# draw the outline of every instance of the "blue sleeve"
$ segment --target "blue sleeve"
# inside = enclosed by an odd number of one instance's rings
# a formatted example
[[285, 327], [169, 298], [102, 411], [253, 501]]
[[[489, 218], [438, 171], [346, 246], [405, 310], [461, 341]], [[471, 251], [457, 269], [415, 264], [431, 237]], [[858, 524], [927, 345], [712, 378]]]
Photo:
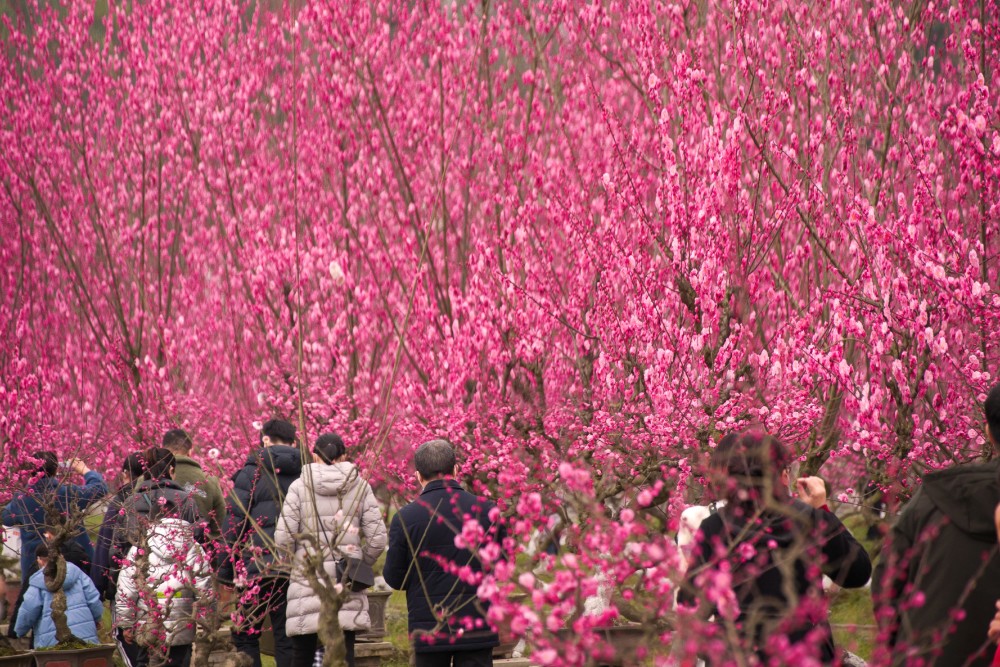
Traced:
[[104, 481], [102, 476], [97, 471], [89, 471], [84, 476], [85, 485], [81, 486], [70, 486], [73, 501], [80, 509], [84, 509], [93, 502], [102, 497], [108, 493], [108, 488]]
[[2, 512], [2, 524], [9, 527], [22, 525], [23, 521], [20, 510], [23, 504], [23, 497], [19, 495], [5, 506]]
[[104, 607], [100, 595], [95, 586], [89, 577], [84, 574], [80, 577], [82, 582], [85, 599], [95, 621], [99, 623], [103, 617]]
[[34, 628], [40, 618], [43, 606], [40, 589], [30, 585], [25, 593], [21, 606], [18, 611], [16, 620], [15, 633], [18, 637], [22, 637]]
[[392, 589], [405, 590], [407, 585], [406, 579], [412, 563], [412, 558], [408, 535], [401, 518], [401, 513], [397, 512], [391, 521], [388, 540], [389, 544], [383, 568], [383, 578]]

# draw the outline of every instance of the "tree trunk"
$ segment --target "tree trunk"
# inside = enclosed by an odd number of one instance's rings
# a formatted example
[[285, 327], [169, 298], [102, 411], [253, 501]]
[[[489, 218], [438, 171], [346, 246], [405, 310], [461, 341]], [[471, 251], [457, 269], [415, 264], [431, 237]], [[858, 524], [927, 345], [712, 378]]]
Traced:
[[74, 636], [69, 627], [66, 614], [67, 606], [67, 600], [63, 586], [66, 576], [66, 561], [58, 549], [53, 549], [50, 553], [48, 562], [45, 567], [44, 574], [44, 580], [46, 588], [53, 596], [51, 607], [51, 617], [55, 627], [56, 638], [57, 644], [73, 640]]

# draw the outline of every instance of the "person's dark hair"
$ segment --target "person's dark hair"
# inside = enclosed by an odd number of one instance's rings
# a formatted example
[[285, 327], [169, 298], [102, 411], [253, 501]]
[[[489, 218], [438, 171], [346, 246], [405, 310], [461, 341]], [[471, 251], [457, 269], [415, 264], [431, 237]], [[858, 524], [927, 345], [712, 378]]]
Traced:
[[709, 454], [707, 466], [704, 470], [707, 486], [714, 500], [720, 500], [727, 497], [727, 487], [731, 485], [729, 475], [729, 465], [739, 440], [739, 432], [731, 432], [722, 437]]
[[44, 541], [43, 543], [38, 544], [35, 550], [35, 555], [35, 559], [44, 558], [48, 559], [50, 552], [48, 545]]
[[442, 476], [454, 475], [456, 466], [456, 455], [453, 447], [448, 441], [441, 439], [436, 439], [424, 443], [419, 446], [414, 456], [415, 467], [424, 480], [432, 480]]
[[191, 438], [183, 429], [171, 429], [165, 433], [162, 439], [162, 447], [169, 449], [176, 454], [186, 455], [191, 452], [193, 445]]
[[720, 439], [711, 453], [709, 462], [709, 466], [712, 470], [721, 471], [727, 471], [729, 466], [729, 462], [740, 439], [740, 434], [736, 432], [731, 432]]
[[294, 425], [287, 421], [279, 419], [271, 419], [264, 423], [261, 429], [261, 443], [266, 435], [272, 442], [290, 445], [294, 445], [296, 440], [296, 429]]
[[316, 441], [313, 449], [314, 453], [320, 457], [324, 463], [329, 464], [345, 455], [346, 451], [345, 445], [341, 437], [334, 433], [326, 433], [319, 436]]
[[56, 453], [46, 450], [36, 452], [34, 456], [39, 462], [36, 468], [37, 472], [42, 473], [46, 476], [51, 477], [55, 476], [58, 471], [58, 459]]
[[984, 410], [989, 432], [992, 435], [994, 442], [1000, 445], [1000, 382], [992, 387], [988, 395], [984, 404]]
[[146, 470], [145, 457], [144, 453], [140, 452], [133, 452], [126, 457], [123, 462], [122, 469], [125, 472], [133, 479], [137, 479], [143, 476]]
[[753, 505], [759, 507], [765, 506], [775, 499], [780, 500], [787, 496], [787, 491], [780, 482], [781, 472], [790, 466], [791, 458], [786, 449], [777, 438], [759, 430], [751, 430], [739, 434], [733, 444], [733, 450], [729, 458], [727, 471], [730, 479], [730, 487], [727, 491], [728, 501], [735, 505]]
[[175, 458], [173, 453], [168, 449], [161, 447], [151, 447], [145, 451], [144, 456], [145, 457], [146, 469], [143, 476], [146, 480], [170, 478], [175, 464]]

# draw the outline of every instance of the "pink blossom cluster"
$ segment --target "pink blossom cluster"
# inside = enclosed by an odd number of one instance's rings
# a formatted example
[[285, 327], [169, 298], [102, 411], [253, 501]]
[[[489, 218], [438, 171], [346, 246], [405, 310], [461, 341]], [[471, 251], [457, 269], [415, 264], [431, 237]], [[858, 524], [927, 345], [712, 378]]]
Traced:
[[[614, 617], [625, 593], [666, 615], [680, 557], [669, 538], [682, 508], [704, 497], [703, 462], [722, 433], [758, 423], [793, 448], [805, 473], [821, 472], [848, 501], [870, 480], [904, 497], [922, 471], [979, 457], [985, 448], [980, 403], [996, 377], [1000, 336], [1000, 121], [992, 88], [1000, 62], [998, 3], [762, 2], [439, 3], [210, 0], [192, 4], [152, 0], [140, 3], [19, 3], [0, 19], [0, 439], [4, 480], [13, 480], [29, 452], [48, 447], [116, 472], [125, 454], [157, 442], [164, 429], [182, 426], [194, 435], [209, 470], [229, 474], [259, 441], [254, 424], [276, 415], [296, 421], [308, 442], [323, 429], [343, 433], [351, 455], [394, 504], [413, 494], [411, 448], [430, 437], [446, 436], [461, 448], [463, 481], [498, 502], [520, 547], [539, 532], [558, 533], [569, 552], [526, 557], [550, 579], [530, 581], [521, 565], [497, 564], [497, 582], [484, 581], [497, 618], [522, 634], [542, 628], [537, 656], [547, 664], [581, 664], [591, 647], [556, 648], [553, 627], [568, 624], [579, 634]], [[604, 586], [617, 594], [600, 615], [582, 615], [582, 600]], [[531, 603], [505, 602], [518, 591]]]

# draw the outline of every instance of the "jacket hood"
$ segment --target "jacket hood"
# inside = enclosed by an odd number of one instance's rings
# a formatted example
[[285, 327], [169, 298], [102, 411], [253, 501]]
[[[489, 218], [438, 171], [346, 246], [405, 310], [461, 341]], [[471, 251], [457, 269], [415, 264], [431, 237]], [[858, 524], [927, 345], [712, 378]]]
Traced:
[[166, 560], [174, 560], [180, 546], [186, 548], [194, 538], [192, 525], [186, 521], [178, 518], [169, 517], [162, 519], [151, 525], [148, 537], [148, 545], [151, 551]]
[[262, 468], [266, 471], [278, 475], [285, 475], [298, 476], [301, 472], [303, 466], [301, 449], [284, 445], [273, 445], [269, 447], [262, 447], [251, 454], [247, 461], [247, 466]]
[[303, 481], [307, 487], [311, 486], [317, 495], [328, 496], [340, 495], [353, 487], [360, 479], [359, 471], [353, 463], [345, 461], [331, 464], [313, 463], [308, 465], [302, 470]]
[[[81, 577], [85, 576], [78, 567], [66, 560], [66, 576], [63, 585], [63, 589], [67, 590], [73, 585], [81, 582]], [[37, 570], [31, 577], [28, 584], [38, 588], [45, 589], [44, 574], [44, 570]]]
[[184, 488], [171, 479], [169, 478], [159, 478], [161, 479], [143, 480], [135, 488], [135, 493], [140, 493], [158, 489], [170, 489], [184, 492]]
[[996, 476], [1000, 468], [1000, 459], [984, 464], [961, 465], [927, 474], [923, 483], [924, 491], [937, 508], [958, 528], [979, 540], [993, 542], [997, 540], [994, 511], [1000, 498], [1000, 487]]

